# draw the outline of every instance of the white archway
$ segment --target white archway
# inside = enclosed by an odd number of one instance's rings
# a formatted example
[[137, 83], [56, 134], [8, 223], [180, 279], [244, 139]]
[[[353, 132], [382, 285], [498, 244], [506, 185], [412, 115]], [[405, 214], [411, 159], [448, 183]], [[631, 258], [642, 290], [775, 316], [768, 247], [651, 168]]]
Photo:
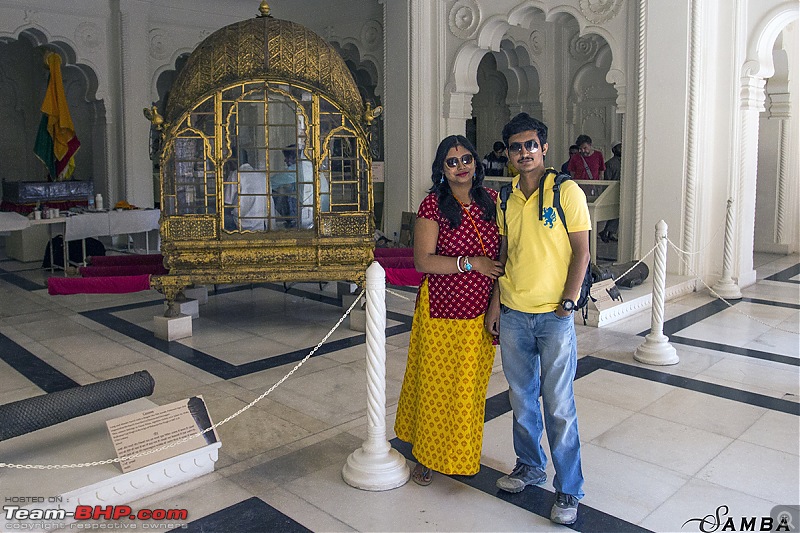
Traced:
[[799, 8], [796, 1], [786, 1], [773, 8], [754, 25], [746, 47], [747, 55], [740, 69], [740, 91], [736, 115], [739, 119], [738, 139], [734, 151], [737, 163], [731, 186], [732, 195], [735, 199], [737, 227], [736, 232], [733, 274], [742, 288], [755, 283], [756, 275], [753, 265], [758, 158], [758, 139], [759, 113], [765, 109], [765, 80], [775, 72], [772, 53], [775, 41], [786, 26], [797, 19]]

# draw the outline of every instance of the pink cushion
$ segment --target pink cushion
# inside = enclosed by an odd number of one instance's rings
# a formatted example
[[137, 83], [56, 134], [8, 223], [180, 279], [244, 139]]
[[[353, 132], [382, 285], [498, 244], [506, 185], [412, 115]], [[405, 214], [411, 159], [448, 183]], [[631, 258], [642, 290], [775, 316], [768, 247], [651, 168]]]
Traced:
[[82, 278], [49, 277], [47, 281], [48, 291], [50, 295], [89, 294], [114, 294], [136, 292], [150, 289], [150, 275], [144, 273], [143, 275], [129, 276], [100, 277]]

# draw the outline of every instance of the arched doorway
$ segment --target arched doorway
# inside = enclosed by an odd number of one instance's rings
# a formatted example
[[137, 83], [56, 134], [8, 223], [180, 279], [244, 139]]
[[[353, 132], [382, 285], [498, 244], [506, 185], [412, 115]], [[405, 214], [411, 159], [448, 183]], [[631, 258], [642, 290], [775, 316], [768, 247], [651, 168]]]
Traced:
[[797, 173], [798, 155], [797, 151], [798, 117], [796, 108], [798, 95], [797, 65], [798, 61], [798, 24], [795, 22], [786, 26], [775, 42], [772, 54], [774, 73], [765, 83], [765, 109], [761, 114], [759, 122], [758, 159], [758, 174], [756, 186], [756, 208], [754, 238], [754, 253], [772, 253], [787, 254], [797, 252], [798, 232], [798, 178]]
[[0, 39], [0, 148], [4, 162], [3, 178], [8, 181], [41, 181], [46, 179], [46, 169], [32, 151], [41, 116], [40, 108], [47, 87], [49, 72], [43, 58], [46, 51], [56, 52], [61, 57], [64, 88], [71, 115], [81, 146], [75, 156], [76, 166], [73, 179], [94, 182], [95, 190], [105, 195], [108, 191], [105, 146], [105, 136], [106, 112], [104, 102], [95, 98], [98, 86], [96, 74], [89, 66], [76, 63], [76, 52], [71, 46], [63, 42], [49, 42], [47, 36], [38, 30], [30, 28], [20, 32], [17, 39]]

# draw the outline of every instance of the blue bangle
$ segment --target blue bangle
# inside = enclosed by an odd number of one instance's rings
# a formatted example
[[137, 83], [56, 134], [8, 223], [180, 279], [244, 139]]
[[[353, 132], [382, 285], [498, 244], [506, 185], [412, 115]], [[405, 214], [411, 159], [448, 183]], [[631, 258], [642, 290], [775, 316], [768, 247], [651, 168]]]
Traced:
[[469, 261], [469, 257], [465, 257], [464, 267], [463, 268], [465, 272], [467, 272], [471, 271], [473, 267], [472, 265]]

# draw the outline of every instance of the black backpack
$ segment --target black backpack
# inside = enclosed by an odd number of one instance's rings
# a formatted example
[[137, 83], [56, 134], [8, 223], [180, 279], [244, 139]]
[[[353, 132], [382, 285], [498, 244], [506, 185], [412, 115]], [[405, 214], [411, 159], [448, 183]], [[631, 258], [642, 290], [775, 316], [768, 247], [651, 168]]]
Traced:
[[[553, 192], [553, 206], [556, 210], [560, 218], [565, 229], [568, 231], [567, 221], [562, 207], [560, 201], [560, 186], [565, 181], [571, 179], [571, 175], [564, 173], [558, 173], [552, 168], [548, 168], [545, 173], [539, 184], [539, 210], [538, 212], [539, 220], [542, 220], [544, 184], [549, 174], [556, 174], [554, 181]], [[585, 325], [588, 317], [588, 303], [591, 298], [594, 302], [590, 292], [593, 281], [591, 266], [591, 260], [587, 265], [586, 272], [581, 286], [579, 298], [575, 303], [576, 309], [581, 310]], [[508, 183], [501, 187], [499, 192], [500, 202], [500, 207], [504, 216], [504, 222], [507, 231], [506, 213], [507, 201], [511, 194], [512, 190], [512, 184]]]

